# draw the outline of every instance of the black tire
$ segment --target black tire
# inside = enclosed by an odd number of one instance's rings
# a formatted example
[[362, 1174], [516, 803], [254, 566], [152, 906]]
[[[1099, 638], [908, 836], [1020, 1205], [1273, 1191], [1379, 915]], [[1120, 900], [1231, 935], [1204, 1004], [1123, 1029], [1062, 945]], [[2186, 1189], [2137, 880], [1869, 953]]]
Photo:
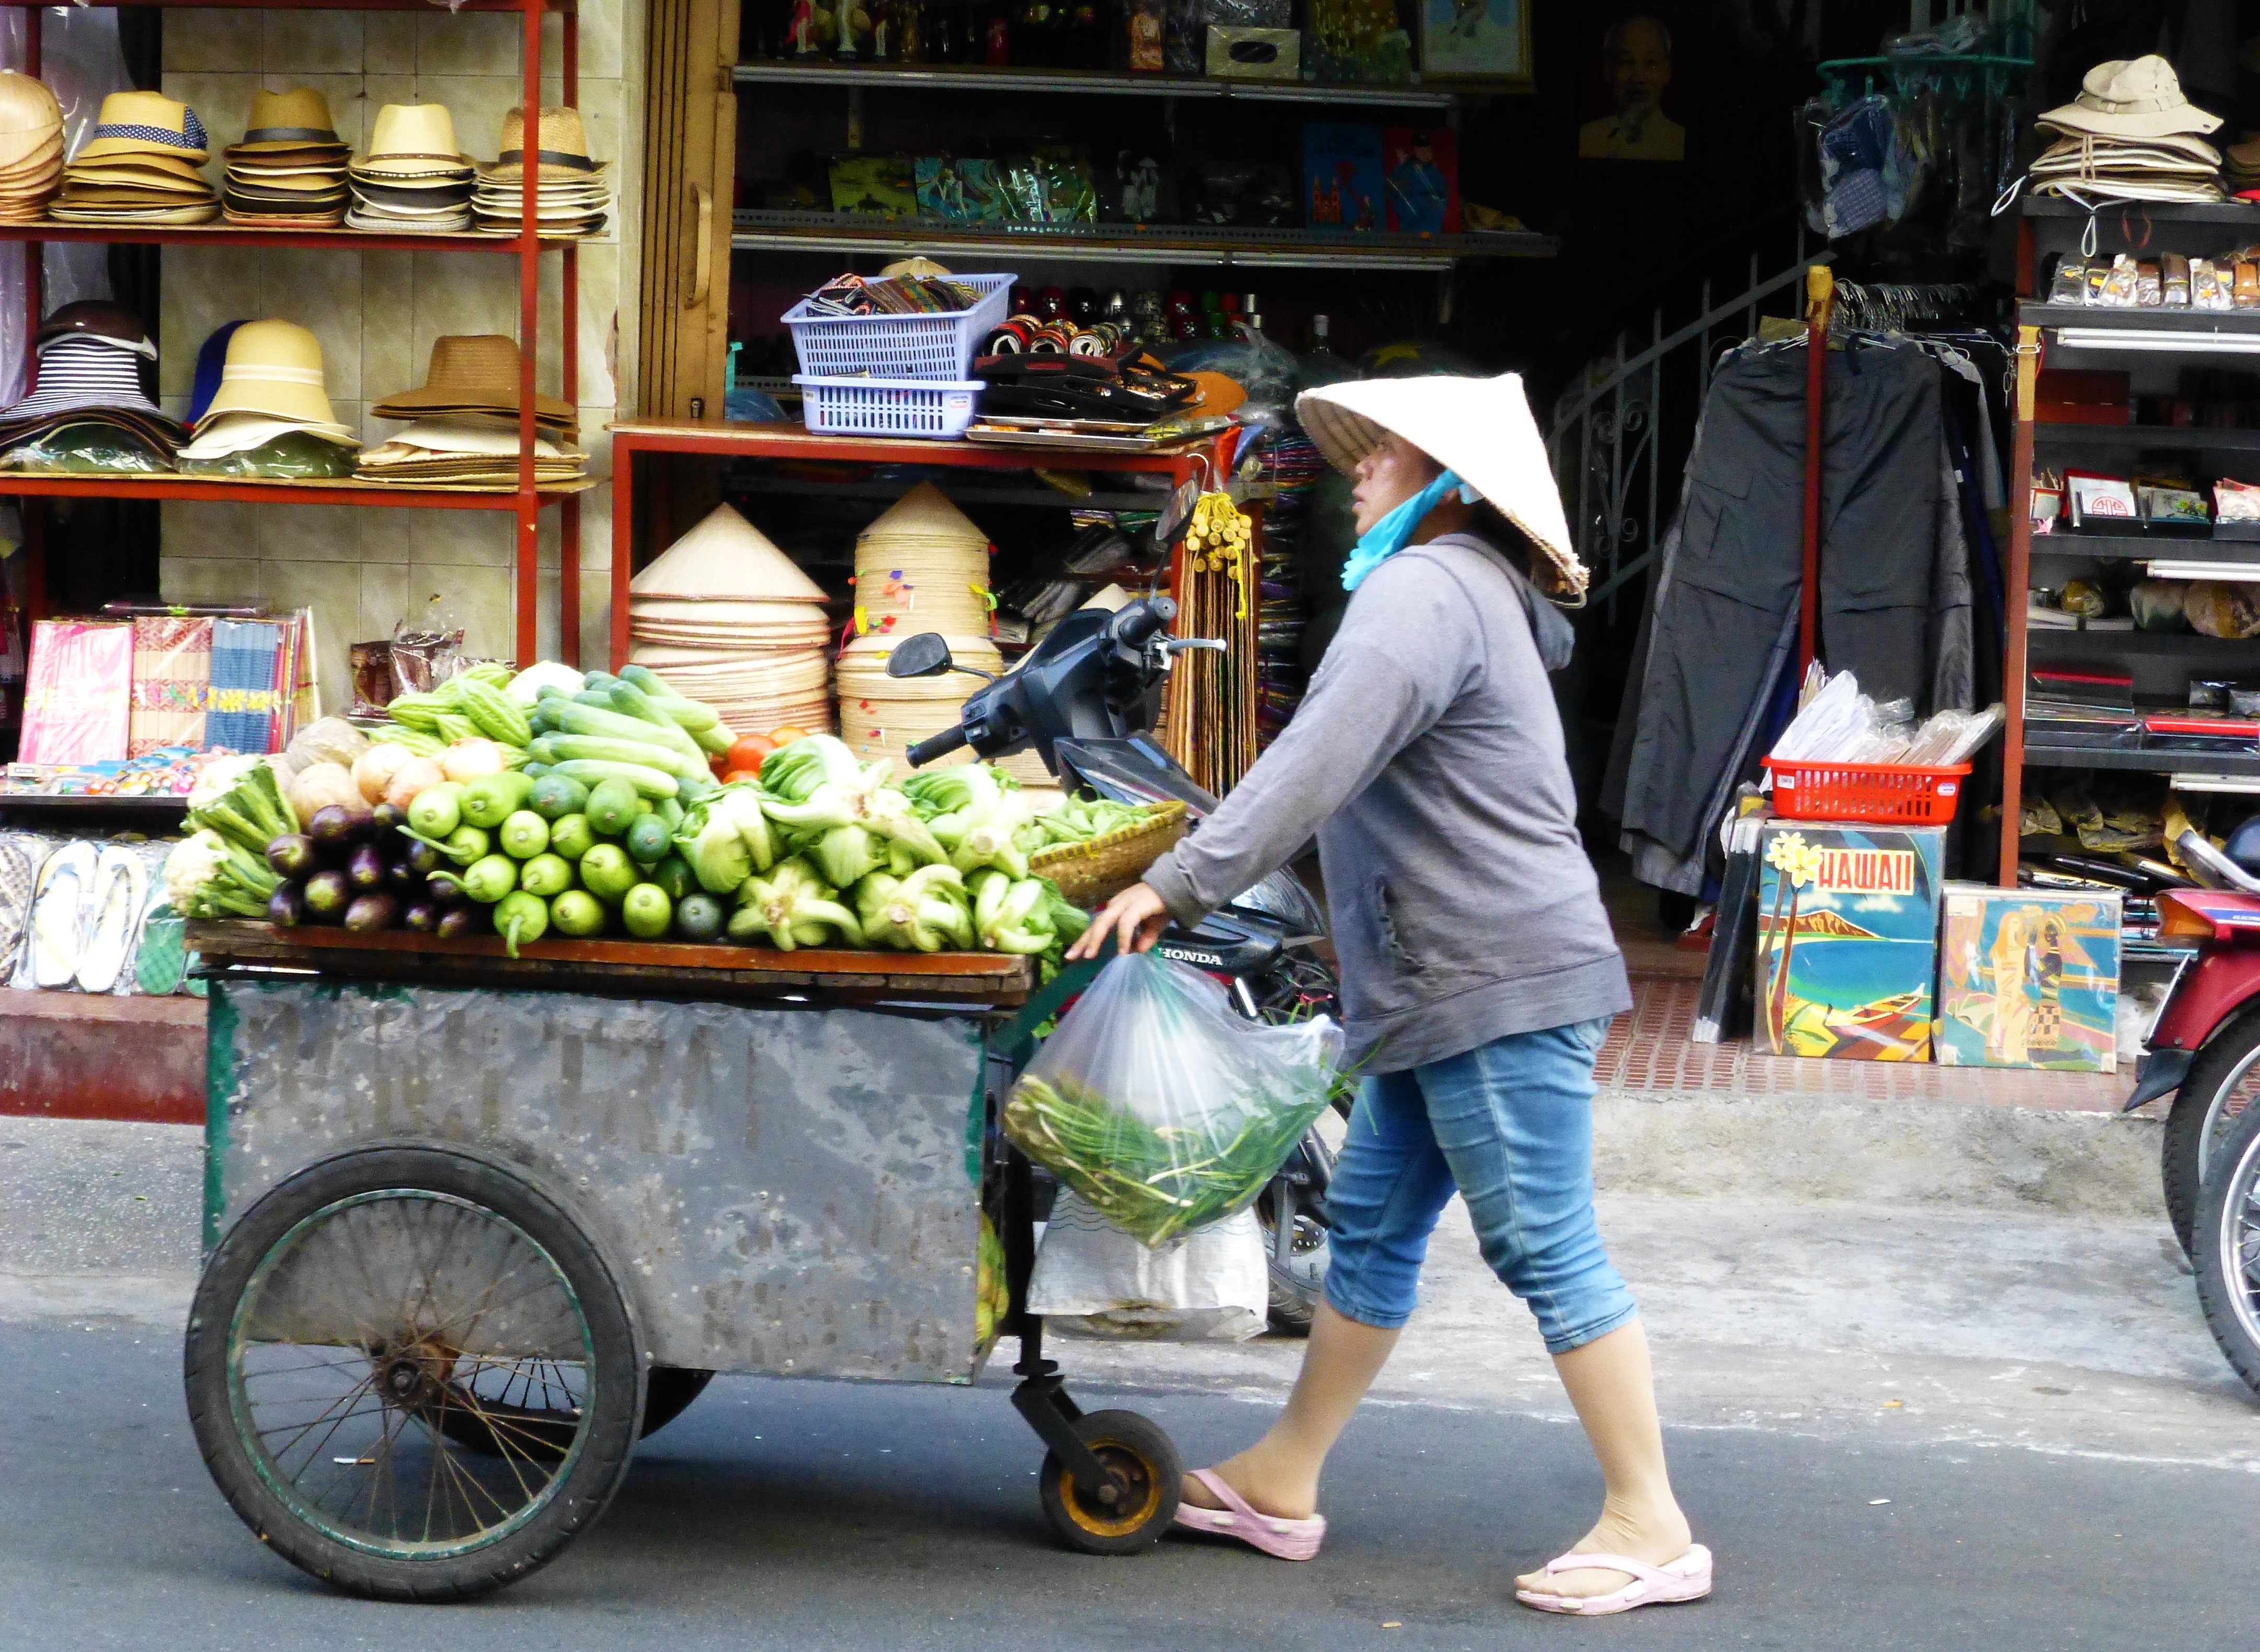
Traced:
[[2260, 1009], [2241, 1013], [2202, 1047], [2170, 1108], [2161, 1150], [2163, 1192], [2174, 1233], [2185, 1254], [2193, 1256], [2192, 1236], [2201, 1200], [2206, 1164], [2232, 1122], [2260, 1092]]
[[[299, 1568], [350, 1593], [405, 1603], [468, 1598], [522, 1578], [548, 1563], [600, 1515], [623, 1481], [640, 1423], [643, 1392], [633, 1319], [603, 1257], [565, 1210], [515, 1176], [469, 1155], [426, 1148], [372, 1148], [328, 1159], [279, 1184], [246, 1213], [210, 1257], [195, 1297], [183, 1353], [190, 1417], [209, 1470], [234, 1510], [260, 1538]], [[482, 1321], [505, 1341], [516, 1323], [506, 1305], [540, 1298], [517, 1315], [547, 1338], [561, 1327], [573, 1339], [530, 1355], [579, 1379], [582, 1398], [568, 1450], [547, 1458], [522, 1448], [505, 1461], [526, 1502], [510, 1511], [497, 1498], [516, 1495], [509, 1480], [454, 1450], [445, 1415], [493, 1359], [476, 1344]], [[289, 1469], [297, 1412], [363, 1369], [369, 1373], [325, 1405], [309, 1428], [336, 1416], [298, 1470]], [[488, 1256], [501, 1257], [482, 1297], [433, 1308], [431, 1284], [444, 1271], [466, 1277]], [[387, 1269], [401, 1258], [423, 1269], [423, 1297], [391, 1293]], [[327, 1462], [347, 1470], [315, 1489], [323, 1454], [349, 1419], [357, 1426]], [[431, 1459], [421, 1538], [411, 1536], [421, 1462]], [[463, 1503], [460, 1521], [450, 1502], [433, 1542], [434, 1493]], [[354, 1259], [361, 1279], [320, 1265], [329, 1252]], [[368, 1485], [367, 1526], [352, 1525], [362, 1484]], [[312, 1396], [295, 1398], [283, 1379], [294, 1371], [318, 1373], [295, 1380]], [[304, 1351], [340, 1356], [297, 1365], [277, 1363]], [[390, 1532], [377, 1531], [378, 1489], [391, 1513]], [[346, 1480], [345, 1503], [330, 1511], [331, 1491]], [[498, 1515], [489, 1520], [473, 1493], [485, 1496]], [[351, 1250], [372, 1232], [387, 1244]], [[407, 1304], [394, 1325], [386, 1305]]]
[[1165, 1432], [1148, 1419], [1124, 1410], [1085, 1413], [1072, 1425], [1075, 1433], [1100, 1459], [1124, 1494], [1114, 1509], [1085, 1500], [1055, 1453], [1048, 1453], [1039, 1478], [1043, 1510], [1052, 1527], [1068, 1546], [1088, 1554], [1118, 1555], [1138, 1552], [1154, 1545], [1169, 1527], [1179, 1504], [1183, 1473], [1178, 1453]]
[[1277, 1254], [1280, 1191], [1276, 1183], [1259, 1196], [1255, 1208], [1265, 1253], [1267, 1275], [1268, 1320], [1271, 1331], [1283, 1336], [1308, 1336], [1322, 1295], [1329, 1249], [1329, 1234], [1319, 1212], [1297, 1204], [1291, 1216], [1295, 1234], [1291, 1259], [1283, 1262]]
[[[439, 1412], [435, 1424], [454, 1441], [486, 1456], [504, 1455], [500, 1429], [507, 1428], [510, 1441], [536, 1454], [560, 1456], [569, 1448], [576, 1427], [572, 1418], [535, 1405], [502, 1405], [489, 1404], [476, 1412], [454, 1407]], [[698, 1369], [653, 1366], [647, 1374], [640, 1439], [647, 1438], [675, 1420], [699, 1397], [716, 1373]]]
[[2231, 1366], [2256, 1392], [2260, 1392], [2260, 1106], [2245, 1110], [2222, 1140], [2206, 1175], [2199, 1207], [2194, 1263], [2198, 1297], [2207, 1323]]

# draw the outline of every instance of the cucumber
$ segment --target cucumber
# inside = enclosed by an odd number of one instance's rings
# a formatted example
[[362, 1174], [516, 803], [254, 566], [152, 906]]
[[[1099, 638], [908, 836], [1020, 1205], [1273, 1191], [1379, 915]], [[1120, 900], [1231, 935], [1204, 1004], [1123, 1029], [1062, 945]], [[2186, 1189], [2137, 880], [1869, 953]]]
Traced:
[[505, 770], [472, 781], [465, 786], [461, 801], [462, 818], [471, 825], [488, 829], [497, 827], [515, 812], [524, 808], [535, 782], [526, 777], [522, 772]]
[[684, 793], [690, 783], [679, 783], [676, 777], [662, 770], [641, 765], [608, 762], [576, 760], [556, 764], [552, 770], [595, 786], [606, 779], [621, 779], [633, 787], [640, 795], [654, 798], [673, 797]]
[[711, 943], [719, 940], [721, 936], [726, 915], [721, 902], [709, 893], [698, 892], [684, 898], [677, 905], [674, 919], [674, 930], [678, 938], [692, 942]]
[[621, 779], [604, 779], [597, 784], [588, 797], [585, 815], [592, 833], [614, 838], [625, 833], [637, 816], [637, 793], [630, 783]]
[[519, 887], [528, 893], [547, 899], [558, 896], [573, 888], [575, 876], [573, 865], [557, 854], [544, 852], [525, 861], [519, 874]]
[[670, 833], [680, 828], [685, 811], [680, 797], [660, 800], [654, 807], [654, 811], [667, 825]]
[[520, 809], [509, 816], [502, 824], [497, 834], [498, 845], [504, 853], [518, 860], [528, 861], [547, 850], [550, 834], [548, 824], [541, 816], [529, 809]]
[[550, 850], [569, 861], [577, 862], [596, 845], [597, 839], [584, 813], [576, 812], [565, 815], [553, 821], [550, 826]]
[[673, 916], [673, 902], [662, 888], [651, 883], [639, 883], [630, 889], [623, 899], [622, 919], [630, 934], [639, 939], [654, 940], [666, 935]]
[[585, 889], [571, 889], [557, 895], [550, 902], [550, 916], [552, 924], [561, 934], [573, 938], [585, 938], [600, 935], [607, 921], [604, 905]]
[[584, 811], [589, 789], [579, 782], [565, 776], [545, 774], [537, 780], [528, 795], [526, 805], [553, 823], [565, 816]]
[[647, 867], [654, 866], [667, 857], [671, 849], [672, 834], [662, 818], [655, 812], [637, 817], [626, 834], [626, 846], [632, 859]]

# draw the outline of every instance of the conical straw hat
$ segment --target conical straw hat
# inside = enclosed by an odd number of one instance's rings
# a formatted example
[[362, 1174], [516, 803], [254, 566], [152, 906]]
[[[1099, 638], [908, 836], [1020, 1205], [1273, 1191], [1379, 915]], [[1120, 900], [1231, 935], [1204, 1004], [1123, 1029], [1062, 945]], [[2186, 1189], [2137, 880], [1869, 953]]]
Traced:
[[654, 596], [632, 597], [632, 612], [638, 619], [668, 623], [761, 628], [774, 626], [798, 629], [813, 624], [820, 627], [825, 623], [820, 616], [811, 616], [804, 602], [757, 598], [715, 597], [704, 600]]
[[780, 550], [730, 505], [722, 504], [630, 582], [632, 594], [682, 597], [721, 597], [821, 604], [826, 594]]
[[913, 543], [940, 547], [962, 545], [984, 554], [990, 539], [930, 481], [918, 485], [864, 528], [858, 537], [859, 551], [869, 541], [876, 551], [880, 545]]

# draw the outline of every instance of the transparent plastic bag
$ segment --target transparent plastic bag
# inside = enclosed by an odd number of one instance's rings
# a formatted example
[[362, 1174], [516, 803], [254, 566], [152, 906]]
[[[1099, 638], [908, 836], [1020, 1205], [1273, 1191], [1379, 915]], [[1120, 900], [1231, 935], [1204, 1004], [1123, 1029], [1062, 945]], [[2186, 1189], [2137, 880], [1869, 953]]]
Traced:
[[1278, 1027], [1251, 1023], [1232, 1011], [1225, 986], [1195, 969], [1150, 953], [1115, 958], [1062, 1020], [1005, 1099], [1000, 1122], [1005, 1135], [1110, 1221], [1151, 1248], [1248, 1208], [1341, 1083], [1342, 1033], [1327, 1017]]
[[355, 475], [359, 451], [302, 432], [291, 432], [260, 446], [216, 458], [180, 460], [179, 469], [182, 474], [205, 476], [298, 480], [340, 479]]
[[0, 453], [0, 469], [40, 473], [170, 475], [175, 469], [170, 459], [120, 426], [100, 422], [64, 425]]

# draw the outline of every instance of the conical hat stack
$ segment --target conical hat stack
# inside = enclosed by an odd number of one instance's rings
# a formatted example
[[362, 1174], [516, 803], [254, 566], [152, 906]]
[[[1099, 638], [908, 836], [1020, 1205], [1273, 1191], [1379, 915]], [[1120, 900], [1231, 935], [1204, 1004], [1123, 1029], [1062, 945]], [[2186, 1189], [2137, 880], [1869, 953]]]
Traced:
[[734, 509], [723, 504], [630, 582], [631, 661], [652, 669], [683, 694], [712, 705], [740, 733], [764, 733], [789, 724], [813, 732], [832, 730], [827, 653], [830, 631], [823, 590]]
[[931, 483], [921, 483], [871, 523], [858, 537], [855, 555], [856, 605], [867, 633], [939, 632], [946, 635], [988, 636], [990, 629], [990, 544], [987, 535]]
[[[863, 762], [891, 758], [898, 779], [912, 772], [905, 755], [907, 747], [958, 724], [963, 701], [982, 686], [981, 679], [955, 671], [931, 677], [897, 679], [887, 676], [884, 661], [897, 641], [912, 633], [898, 626], [890, 635], [862, 637], [839, 657], [834, 678], [840, 710], [841, 738]], [[994, 644], [984, 636], [948, 635], [952, 658], [960, 664], [994, 675], [1003, 672], [1003, 662]], [[962, 749], [930, 766], [938, 767], [970, 760], [971, 754]]]

